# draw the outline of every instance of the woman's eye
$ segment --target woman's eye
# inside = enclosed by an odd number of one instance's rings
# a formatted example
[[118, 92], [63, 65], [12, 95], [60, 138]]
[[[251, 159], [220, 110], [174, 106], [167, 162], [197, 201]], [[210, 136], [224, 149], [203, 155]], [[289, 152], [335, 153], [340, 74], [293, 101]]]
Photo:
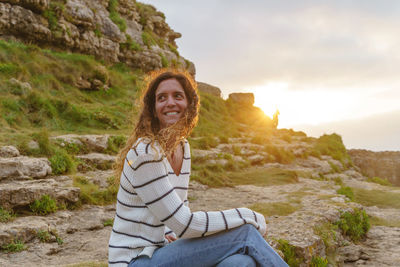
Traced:
[[161, 101], [165, 99], [165, 97], [166, 96], [162, 95], [158, 97], [158, 100]]
[[183, 95], [182, 94], [178, 94], [177, 93], [176, 98], [182, 99], [183, 97]]

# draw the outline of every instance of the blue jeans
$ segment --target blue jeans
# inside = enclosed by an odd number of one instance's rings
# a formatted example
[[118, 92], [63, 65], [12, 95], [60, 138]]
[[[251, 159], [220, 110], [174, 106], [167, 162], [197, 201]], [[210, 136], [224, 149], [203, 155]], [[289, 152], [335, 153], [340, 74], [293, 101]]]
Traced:
[[129, 267], [139, 266], [140, 267], [149, 266], [168, 267], [182, 266], [199, 267], [214, 266], [223, 267], [228, 266], [232, 267], [237, 266], [263, 266], [286, 267], [288, 266], [282, 259], [269, 245], [253, 225], [246, 224], [236, 228], [205, 237], [185, 239], [180, 239], [156, 250], [151, 258], [144, 256], [139, 257], [130, 262]]

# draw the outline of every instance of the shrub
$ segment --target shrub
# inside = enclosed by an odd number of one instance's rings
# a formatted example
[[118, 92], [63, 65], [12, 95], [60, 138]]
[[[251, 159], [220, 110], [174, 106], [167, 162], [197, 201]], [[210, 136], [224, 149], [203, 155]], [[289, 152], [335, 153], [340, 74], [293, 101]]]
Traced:
[[342, 185], [337, 191], [337, 193], [345, 196], [351, 200], [352, 202], [354, 199], [354, 195], [353, 191], [351, 187], [344, 186]]
[[49, 140], [49, 136], [48, 131], [44, 129], [44, 130], [41, 131], [32, 135], [32, 137], [39, 145], [39, 149], [38, 153], [41, 155], [49, 156], [53, 153], [53, 149], [51, 145]]
[[342, 230], [343, 234], [347, 236], [352, 240], [356, 242], [363, 238], [367, 233], [370, 228], [369, 218], [365, 211], [358, 209], [354, 209], [353, 212], [346, 212], [342, 213], [340, 219], [336, 224]]
[[319, 153], [323, 155], [328, 155], [332, 157], [333, 159], [341, 161], [344, 165], [346, 162], [351, 162], [351, 160], [343, 143], [340, 135], [335, 134], [327, 135], [325, 134], [318, 138], [313, 148], [315, 150]]
[[324, 258], [317, 256], [313, 256], [310, 264], [310, 267], [327, 267], [328, 265], [328, 260], [325, 258]]
[[285, 262], [291, 267], [296, 267], [300, 266], [300, 263], [304, 261], [302, 258], [297, 257], [296, 253], [295, 252], [295, 247], [289, 244], [290, 243], [286, 240], [280, 239], [278, 241], [279, 245], [279, 249], [283, 252]]
[[75, 176], [73, 179], [73, 185], [80, 188], [81, 190], [79, 198], [79, 202], [81, 202], [77, 205], [84, 204], [105, 205], [115, 203], [119, 185], [113, 182], [113, 178], [109, 176], [108, 181], [109, 186], [105, 189], [100, 189], [99, 186], [94, 184], [86, 178], [81, 176]]
[[26, 248], [25, 244], [20, 240], [16, 240], [18, 241], [13, 241], [9, 244], [4, 245], [0, 248], [6, 252], [6, 253], [19, 252], [25, 250]]
[[43, 216], [57, 211], [57, 205], [55, 200], [48, 195], [43, 195], [40, 200], [35, 200], [30, 206], [30, 210], [31, 208], [32, 212], [38, 215], [42, 215]]
[[48, 231], [44, 230], [38, 230], [36, 234], [40, 241], [44, 243], [46, 243], [50, 241], [51, 239], [51, 235]]
[[289, 150], [283, 149], [284, 148], [279, 148], [273, 145], [266, 145], [264, 149], [264, 151], [273, 156], [274, 157], [274, 161], [279, 162], [277, 163], [287, 164], [291, 163], [295, 158], [294, 154]]
[[342, 186], [343, 184], [343, 179], [342, 181], [341, 177], [335, 177], [333, 180], [336, 185], [338, 185]]
[[162, 67], [165, 68], [169, 66], [169, 64], [168, 60], [164, 54], [162, 53], [159, 54], [161, 58]]
[[331, 172], [335, 173], [340, 172], [340, 168], [332, 162], [330, 161], [328, 161], [329, 164], [331, 168]]
[[63, 150], [58, 149], [56, 152], [49, 160], [51, 164], [52, 170], [54, 174], [63, 174], [72, 171], [74, 168], [74, 163], [71, 157], [68, 153]]
[[157, 43], [154, 38], [151, 32], [150, 32], [146, 30], [144, 31], [143, 31], [141, 36], [144, 44], [148, 47], [150, 48], [152, 46], [156, 45]]
[[220, 136], [219, 138], [219, 142], [223, 144], [228, 144], [229, 142], [229, 138], [225, 136]]
[[16, 215], [12, 212], [10, 212], [6, 210], [1, 207], [0, 208], [0, 222], [5, 223], [12, 220], [15, 216]]

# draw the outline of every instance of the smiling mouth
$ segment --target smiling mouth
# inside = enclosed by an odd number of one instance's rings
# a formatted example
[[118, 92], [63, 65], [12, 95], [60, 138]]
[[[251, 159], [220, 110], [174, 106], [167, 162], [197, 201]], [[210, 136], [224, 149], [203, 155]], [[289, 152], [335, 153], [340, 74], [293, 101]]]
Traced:
[[169, 112], [163, 113], [168, 116], [172, 115], [176, 115], [180, 113], [178, 112], [174, 111], [176, 112]]

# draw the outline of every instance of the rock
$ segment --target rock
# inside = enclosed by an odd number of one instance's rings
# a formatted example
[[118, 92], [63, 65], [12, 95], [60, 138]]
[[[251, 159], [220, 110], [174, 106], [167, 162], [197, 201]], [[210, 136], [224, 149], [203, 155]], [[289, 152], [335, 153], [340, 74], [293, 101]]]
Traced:
[[34, 150], [39, 149], [39, 145], [36, 141], [32, 140], [28, 143], [28, 148], [32, 150]]
[[92, 87], [91, 83], [87, 80], [82, 78], [83, 77], [79, 77], [79, 79], [75, 82], [75, 86], [80, 89], [85, 90], [90, 90]]
[[221, 97], [221, 90], [217, 87], [210, 85], [206, 83], [201, 82], [197, 82], [197, 87], [200, 92], [203, 92], [208, 93], [215, 96], [220, 97]]
[[80, 189], [76, 187], [65, 187], [62, 183], [58, 182], [53, 179], [46, 179], [44, 180], [22, 181], [14, 181], [0, 184], [0, 205], [6, 209], [21, 208], [25, 207], [33, 202], [34, 200], [39, 199], [44, 195], [49, 195], [53, 198], [60, 202], [65, 203], [74, 203], [78, 201], [80, 192]]
[[211, 159], [209, 160], [208, 161], [207, 159], [206, 164], [213, 165], [217, 165], [215, 164], [219, 165], [224, 166], [228, 163], [228, 160], [224, 159]]
[[115, 163], [116, 157], [116, 156], [109, 155], [98, 153], [89, 153], [91, 154], [80, 155], [76, 156], [77, 158], [82, 160], [86, 163], [94, 167], [95, 168], [102, 170], [106, 170], [111, 168], [113, 163]]
[[0, 157], [16, 157], [20, 155], [18, 149], [13, 146], [3, 146], [1, 147], [0, 148]]
[[378, 177], [387, 179], [394, 184], [400, 186], [400, 152], [398, 151], [372, 152], [374, 151], [355, 149], [349, 149], [348, 152], [354, 164], [361, 169], [362, 173], [364, 173], [370, 177]]
[[90, 150], [94, 151], [101, 152], [107, 149], [108, 145], [108, 141], [109, 135], [81, 135], [83, 136], [79, 136], [79, 140], [85, 144]]
[[104, 86], [103, 82], [97, 79], [94, 79], [92, 82], [91, 87], [92, 89], [97, 91], [101, 90]]
[[11, 78], [9, 81], [10, 84], [18, 87], [22, 90], [22, 93], [20, 94], [25, 94], [31, 91], [32, 90], [31, 85], [27, 82], [22, 82], [14, 78]]
[[314, 170], [324, 174], [331, 172], [331, 167], [328, 162], [323, 160], [318, 160], [320, 159], [310, 156], [306, 159], [297, 159], [297, 162], [300, 166], [308, 168], [313, 168]]
[[264, 161], [264, 156], [258, 154], [248, 157], [248, 159], [252, 165], [259, 165], [263, 163]]
[[229, 94], [229, 100], [230, 100], [237, 103], [248, 106], [252, 106], [254, 103], [254, 94], [252, 93], [233, 93]]
[[32, 178], [41, 178], [51, 174], [52, 170], [50, 166], [50, 163], [47, 158], [32, 158], [24, 156], [18, 156], [20, 157], [6, 158], [0, 158], [0, 180], [6, 178], [26, 179], [31, 177]]
[[[145, 7], [153, 10], [147, 13], [145, 20], [140, 16], [135, 2], [124, 0], [118, 1], [116, 9], [120, 17], [125, 23], [127, 29], [121, 30], [110, 18], [109, 1], [68, 0], [50, 7], [50, 0], [8, 0], [0, 3], [0, 28], [2, 37], [36, 44], [46, 47], [65, 50], [92, 55], [112, 63], [123, 62], [131, 67], [140, 68], [146, 72], [162, 68], [162, 60], [159, 52], [167, 57], [169, 63], [173, 61], [182, 68], [186, 68], [194, 77], [195, 68], [193, 63], [184, 59], [176, 51], [177, 46], [175, 40], [182, 35], [174, 31], [167, 24], [163, 15], [151, 6]], [[156, 41], [150, 48], [145, 45], [142, 39], [144, 29], [143, 22], [147, 31], [150, 31]], [[140, 46], [139, 50], [125, 49], [120, 45], [127, 43], [128, 37]], [[50, 21], [43, 15], [45, 10], [53, 10], [57, 19], [56, 24]], [[88, 84], [81, 81], [76, 84], [78, 88], [89, 89]]]
[[362, 252], [362, 247], [352, 244], [352, 245], [341, 247], [339, 248], [338, 252], [341, 256], [341, 259], [345, 262], [354, 262], [359, 260], [361, 256]]

